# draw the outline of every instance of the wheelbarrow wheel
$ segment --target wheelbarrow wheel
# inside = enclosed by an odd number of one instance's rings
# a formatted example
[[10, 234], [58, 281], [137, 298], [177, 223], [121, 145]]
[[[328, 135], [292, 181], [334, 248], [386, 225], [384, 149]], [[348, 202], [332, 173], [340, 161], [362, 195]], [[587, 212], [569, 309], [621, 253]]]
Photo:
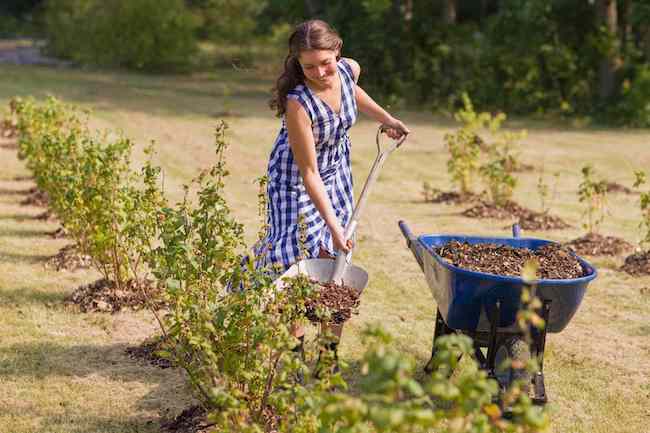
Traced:
[[[522, 337], [511, 337], [502, 343], [497, 351], [495, 361], [495, 376], [501, 388], [505, 390], [511, 386], [515, 381], [519, 381], [522, 387], [522, 391], [527, 393], [531, 382], [531, 373], [525, 368], [531, 357], [530, 345]], [[511, 360], [509, 366], [504, 368], [504, 361]]]

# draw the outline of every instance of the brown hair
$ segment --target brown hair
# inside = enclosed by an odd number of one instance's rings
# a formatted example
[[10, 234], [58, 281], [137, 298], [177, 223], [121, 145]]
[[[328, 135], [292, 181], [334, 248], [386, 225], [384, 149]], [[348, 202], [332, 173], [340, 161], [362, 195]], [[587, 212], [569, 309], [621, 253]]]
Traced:
[[284, 70], [278, 78], [273, 89], [273, 96], [269, 103], [270, 108], [277, 111], [277, 116], [280, 117], [286, 112], [287, 96], [288, 92], [300, 84], [304, 84], [304, 75], [301, 66], [298, 61], [300, 53], [307, 50], [332, 50], [339, 51], [339, 56], [343, 44], [342, 40], [336, 31], [330, 27], [327, 23], [321, 20], [310, 20], [297, 25], [293, 32], [289, 38], [289, 52], [284, 63]]

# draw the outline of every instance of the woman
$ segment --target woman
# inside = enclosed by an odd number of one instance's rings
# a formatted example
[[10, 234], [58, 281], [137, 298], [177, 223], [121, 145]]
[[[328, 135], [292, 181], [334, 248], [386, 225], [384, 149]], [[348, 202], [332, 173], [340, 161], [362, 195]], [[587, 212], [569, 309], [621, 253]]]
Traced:
[[[352, 240], [344, 238], [344, 229], [354, 209], [348, 130], [356, 122], [358, 110], [389, 127], [388, 135], [395, 140], [410, 132], [408, 128], [378, 105], [356, 84], [360, 74], [359, 64], [353, 60], [340, 57], [343, 40], [325, 21], [311, 20], [298, 25], [289, 39], [289, 53], [285, 61], [284, 70], [278, 79], [270, 105], [282, 119], [282, 126], [271, 153], [268, 168], [268, 227], [266, 235], [256, 249], [258, 265], [286, 269], [301, 258], [332, 257], [336, 251], [350, 252]], [[304, 332], [296, 328], [294, 335], [299, 338]], [[341, 328], [331, 330], [340, 337]]]

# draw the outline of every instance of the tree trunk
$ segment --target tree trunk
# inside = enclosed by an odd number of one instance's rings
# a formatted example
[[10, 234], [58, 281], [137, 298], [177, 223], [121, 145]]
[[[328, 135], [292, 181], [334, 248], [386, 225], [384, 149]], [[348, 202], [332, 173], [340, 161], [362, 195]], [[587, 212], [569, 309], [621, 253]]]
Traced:
[[627, 51], [628, 46], [630, 39], [630, 35], [632, 31], [630, 21], [631, 14], [632, 8], [632, 0], [621, 0], [621, 8], [620, 10], [618, 27], [619, 27], [621, 50], [621, 55], [625, 58]]
[[616, 72], [620, 66], [619, 49], [619, 44], [617, 36], [617, 26], [618, 22], [617, 11], [617, 4], [616, 0], [598, 0], [597, 5], [597, 14], [600, 25], [605, 27], [608, 32], [613, 38], [612, 45], [604, 55], [603, 59], [601, 60], [599, 72], [599, 97], [601, 101], [609, 100], [614, 94], [616, 90]]
[[455, 24], [457, 20], [457, 0], [446, 0], [444, 7], [443, 19], [446, 24]]

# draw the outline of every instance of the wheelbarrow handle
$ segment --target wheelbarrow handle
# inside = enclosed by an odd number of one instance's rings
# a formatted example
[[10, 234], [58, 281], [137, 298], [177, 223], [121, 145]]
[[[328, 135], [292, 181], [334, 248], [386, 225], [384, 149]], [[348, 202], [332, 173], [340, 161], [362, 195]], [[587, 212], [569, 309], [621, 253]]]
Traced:
[[398, 223], [398, 224], [401, 231], [406, 240], [406, 244], [413, 254], [421, 269], [424, 271], [424, 267], [421, 249], [422, 248], [416, 237], [413, 234], [405, 221], [401, 220]]

